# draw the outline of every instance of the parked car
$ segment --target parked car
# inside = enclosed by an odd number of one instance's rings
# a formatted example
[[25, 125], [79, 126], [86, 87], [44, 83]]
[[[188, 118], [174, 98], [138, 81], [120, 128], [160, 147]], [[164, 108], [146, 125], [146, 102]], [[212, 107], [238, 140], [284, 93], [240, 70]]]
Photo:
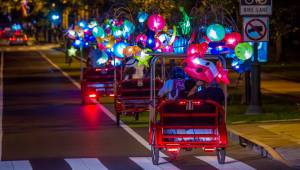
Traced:
[[9, 45], [27, 45], [28, 38], [26, 34], [20, 33], [18, 34], [13, 34], [9, 39]]

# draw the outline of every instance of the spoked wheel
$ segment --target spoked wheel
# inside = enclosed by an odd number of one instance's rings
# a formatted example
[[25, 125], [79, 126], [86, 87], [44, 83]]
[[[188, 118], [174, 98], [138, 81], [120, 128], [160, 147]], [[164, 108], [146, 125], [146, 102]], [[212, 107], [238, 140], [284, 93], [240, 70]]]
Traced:
[[225, 162], [226, 152], [224, 148], [218, 148], [216, 151], [218, 163], [220, 164], [224, 164]]
[[138, 119], [139, 121], [139, 112], [135, 112], [134, 114], [136, 122]]
[[158, 165], [159, 163], [159, 149], [155, 147], [155, 133], [153, 129], [152, 130], [152, 143], [151, 147], [152, 161], [153, 165]]
[[121, 112], [117, 112], [116, 117], [116, 123], [118, 127], [120, 124], [120, 120]]

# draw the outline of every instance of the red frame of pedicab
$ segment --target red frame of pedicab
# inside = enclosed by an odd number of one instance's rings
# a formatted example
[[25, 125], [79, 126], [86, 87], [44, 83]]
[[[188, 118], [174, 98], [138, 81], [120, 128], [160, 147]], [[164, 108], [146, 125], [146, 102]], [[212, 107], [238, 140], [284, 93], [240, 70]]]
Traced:
[[[205, 100], [193, 99], [191, 100], [183, 99], [172, 101], [168, 100], [160, 100], [157, 102], [157, 98], [155, 94], [152, 89], [155, 88], [155, 82], [151, 80], [151, 94], [150, 98], [152, 107], [152, 110], [149, 111], [155, 113], [154, 119], [152, 121], [149, 113], [149, 136], [148, 141], [150, 145], [155, 148], [166, 148], [164, 149], [173, 148], [202, 148], [206, 151], [212, 151], [208, 149], [227, 148], [227, 140], [226, 117], [227, 102], [226, 98], [227, 92], [227, 88], [224, 84], [225, 102], [225, 109], [219, 104], [214, 101], [210, 100]], [[193, 113], [189, 114], [185, 113], [178, 113], [174, 114], [166, 113], [168, 114], [161, 113], [161, 108], [166, 104], [171, 103], [175, 103], [186, 102], [189, 101], [202, 104], [208, 103], [216, 107], [216, 113], [203, 113], [197, 114]], [[193, 114], [193, 117], [215, 117], [215, 125], [209, 126], [171, 126], [161, 125], [157, 120], [157, 115], [160, 114], [160, 118], [163, 119], [165, 118], [167, 114], [171, 117], [176, 117], [180, 118], [189, 115]], [[168, 135], [163, 134], [163, 129], [212, 129], [214, 133], [212, 134], [166, 134]], [[153, 53], [154, 58], [151, 61], [151, 77], [155, 76], [155, 64], [158, 59], [162, 59], [162, 62], [165, 63], [165, 58], [174, 59], [184, 59], [185, 54], [162, 54]], [[192, 136], [193, 138], [202, 137], [211, 137], [215, 140], [205, 142], [197, 141], [164, 141], [163, 138], [187, 138]], [[206, 55], [205, 59], [214, 59], [221, 60], [224, 68], [226, 68], [226, 62], [222, 56], [218, 56]], [[165, 74], [165, 69], [162, 69], [163, 78]], [[221, 116], [221, 122], [219, 122], [219, 116]], [[155, 140], [153, 140], [153, 135], [155, 135]]]

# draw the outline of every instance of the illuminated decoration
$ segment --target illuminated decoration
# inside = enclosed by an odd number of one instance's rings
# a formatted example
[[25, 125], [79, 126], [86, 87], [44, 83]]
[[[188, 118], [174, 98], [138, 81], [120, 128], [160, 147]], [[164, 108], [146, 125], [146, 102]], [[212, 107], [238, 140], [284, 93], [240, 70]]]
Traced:
[[147, 62], [151, 59], [152, 55], [151, 57], [149, 54], [146, 53], [151, 52], [153, 51], [149, 49], [144, 49], [142, 50], [141, 50], [140, 54], [136, 55], [138, 56], [133, 57], [138, 60], [138, 66], [144, 65], [145, 67], [149, 67], [149, 62]]
[[225, 46], [219, 45], [221, 46], [218, 46], [214, 48], [213, 47], [210, 51], [211, 54], [216, 55], [228, 52], [231, 50]]
[[92, 29], [97, 26], [98, 26], [98, 23], [96, 21], [92, 21], [88, 24], [88, 28]]
[[162, 48], [162, 52], [167, 53], [175, 52], [174, 51], [173, 46], [169, 45], [166, 46]]
[[214, 25], [210, 25], [207, 29], [207, 30], [206, 34], [208, 38], [212, 41], [220, 41], [224, 38], [225, 34], [225, 30], [223, 26], [219, 24], [212, 24]]
[[135, 39], [136, 43], [142, 42], [141, 43], [144, 45], [142, 46], [146, 46], [147, 36], [144, 34], [138, 34], [136, 37], [136, 41]]
[[251, 67], [251, 60], [242, 61], [240, 60], [233, 60], [231, 64], [233, 70], [240, 74], [246, 72], [246, 71], [250, 71]]
[[79, 21], [78, 24], [78, 26], [84, 29], [87, 27], [87, 23], [84, 21]]
[[113, 45], [113, 51], [114, 55], [120, 58], [124, 58], [123, 50], [128, 46], [128, 44], [124, 42], [119, 42]]
[[169, 45], [172, 45], [175, 40], [177, 32], [176, 26], [173, 26], [173, 33], [171, 38], [169, 42]]
[[21, 30], [21, 25], [19, 24], [13, 24], [11, 27], [13, 31], [16, 31]]
[[146, 48], [148, 48], [153, 49], [155, 46], [155, 41], [154, 37], [148, 37], [146, 41]]
[[163, 46], [167, 46], [170, 39], [170, 37], [166, 34], [160, 34], [158, 37], [158, 38], [162, 44]]
[[239, 43], [235, 48], [235, 53], [238, 59], [239, 58], [241, 60], [245, 60], [250, 59], [253, 54], [253, 49], [251, 45], [249, 43], [245, 42], [243, 43]]
[[82, 45], [82, 41], [78, 39], [77, 39], [73, 42], [73, 46], [78, 47], [80, 47]]
[[126, 19], [123, 23], [123, 33], [122, 31], [123, 37], [127, 39], [130, 35], [131, 34], [135, 31], [135, 27], [133, 23], [127, 20]]
[[214, 80], [218, 73], [216, 66], [211, 62], [198, 57], [189, 57], [185, 59], [185, 63], [187, 64], [184, 69], [185, 72], [191, 77], [195, 79], [204, 81], [210, 83]]
[[114, 57], [111, 61], [111, 65], [116, 67], [121, 65], [122, 64], [122, 60], [118, 58], [116, 58]]
[[126, 57], [130, 57], [135, 56], [139, 53], [140, 53], [141, 49], [137, 46], [127, 46], [127, 47], [123, 49], [123, 53]]
[[231, 32], [233, 33], [227, 34], [225, 35], [224, 40], [226, 44], [226, 46], [232, 49], [234, 49], [238, 43], [240, 43], [242, 40], [242, 38], [240, 34], [236, 32]]
[[156, 32], [159, 31], [160, 31], [164, 28], [166, 23], [164, 19], [161, 15], [157, 14], [153, 14], [155, 15], [152, 15], [148, 18], [147, 23], [149, 29]]
[[77, 35], [82, 38], [84, 38], [84, 30], [80, 29], [77, 31]]
[[173, 45], [173, 48], [175, 53], [185, 53], [186, 51], [186, 50], [188, 43], [187, 39], [184, 38], [184, 37], [180, 37], [176, 40], [175, 41]]
[[22, 0], [21, 3], [21, 7], [22, 15], [23, 17], [27, 17], [28, 15], [28, 11], [26, 10], [29, 10], [28, 1], [26, 0]]
[[100, 37], [98, 38], [104, 38], [105, 37], [105, 33], [102, 27], [98, 26], [97, 26], [93, 28], [92, 32], [93, 36], [95, 36], [96, 38]]
[[196, 55], [201, 57], [205, 57], [204, 56], [208, 48], [208, 44], [204, 42], [205, 43], [196, 44], [192, 44], [188, 47], [187, 52], [187, 56], [192, 56]]
[[182, 14], [183, 16], [183, 20], [179, 23], [179, 27], [180, 25], [182, 35], [188, 35], [191, 31], [191, 27], [190, 18], [187, 14], [183, 7], [181, 6], [180, 5], [179, 10]]
[[122, 36], [123, 33], [121, 29], [116, 27], [113, 27], [112, 32], [114, 37], [117, 38], [121, 36]]
[[154, 50], [157, 50], [161, 48], [162, 44], [158, 38], [156, 38], [155, 41], [155, 45]]
[[141, 12], [143, 11], [139, 12], [137, 18], [138, 18], [138, 22], [140, 23], [144, 23], [147, 19], [148, 18], [148, 14], [145, 12]]
[[259, 42], [258, 47], [258, 61], [261, 62], [267, 62], [268, 50], [268, 42]]
[[70, 56], [76, 56], [77, 49], [72, 46], [69, 50], [68, 48], [68, 56], [72, 57]]
[[100, 66], [104, 64], [108, 61], [108, 56], [104, 51], [100, 51], [101, 55], [96, 61], [96, 65]]
[[228, 78], [228, 71], [224, 69], [221, 62], [219, 61], [216, 62], [216, 67], [218, 72], [216, 78], [216, 82], [219, 83], [223, 82], [223, 83], [228, 85], [230, 82]]

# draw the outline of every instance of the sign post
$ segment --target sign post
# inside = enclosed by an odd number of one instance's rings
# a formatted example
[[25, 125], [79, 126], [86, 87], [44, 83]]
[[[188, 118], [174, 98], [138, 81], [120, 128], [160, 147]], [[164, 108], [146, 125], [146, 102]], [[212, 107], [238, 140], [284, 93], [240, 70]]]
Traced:
[[250, 104], [247, 109], [246, 114], [259, 114], [262, 112], [261, 105], [261, 90], [260, 92], [261, 87], [260, 80], [261, 82], [260, 68], [260, 64], [258, 60], [258, 42], [265, 42], [269, 40], [269, 20], [268, 16], [272, 14], [272, 0], [240, 0], [240, 15], [244, 16], [243, 21], [243, 40], [247, 42], [253, 42], [253, 59], [251, 71], [251, 93]]

